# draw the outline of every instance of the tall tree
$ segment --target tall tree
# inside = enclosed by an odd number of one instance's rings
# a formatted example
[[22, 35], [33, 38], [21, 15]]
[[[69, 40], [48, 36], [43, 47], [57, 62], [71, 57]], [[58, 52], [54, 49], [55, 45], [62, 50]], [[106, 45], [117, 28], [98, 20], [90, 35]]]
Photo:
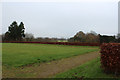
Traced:
[[89, 43], [94, 43], [99, 42], [99, 36], [95, 34], [91, 33], [87, 33], [86, 36], [86, 37], [85, 41]]
[[8, 30], [5, 34], [5, 36], [7, 40], [16, 41], [21, 41], [24, 36], [25, 38], [25, 33], [24, 35], [25, 30], [23, 22], [19, 23], [21, 24], [19, 26], [15, 20], [8, 28]]
[[90, 43], [99, 42], [99, 38], [98, 34], [94, 31], [92, 31], [89, 33], [85, 34], [84, 32], [80, 31], [78, 33], [77, 32], [75, 36], [70, 38], [68, 41], [71, 42], [89, 42]]
[[85, 33], [81, 31], [80, 31], [77, 33], [76, 34], [74, 37], [74, 41], [81, 42], [85, 42]]

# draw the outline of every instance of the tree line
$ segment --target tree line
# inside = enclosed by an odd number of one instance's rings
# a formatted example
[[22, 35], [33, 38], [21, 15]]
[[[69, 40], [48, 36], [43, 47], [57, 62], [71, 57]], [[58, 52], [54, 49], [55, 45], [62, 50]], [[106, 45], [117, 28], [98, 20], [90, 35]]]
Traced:
[[[105, 43], [116, 42], [120, 42], [120, 36], [119, 38], [115, 38], [117, 37], [115, 36], [101, 35], [96, 33], [95, 31], [92, 31], [88, 33], [83, 33], [85, 32], [80, 31], [77, 33], [72, 37], [67, 39], [63, 38], [48, 38], [50, 37], [43, 38], [41, 37], [35, 38], [33, 34], [29, 33], [25, 33], [25, 27], [22, 21], [18, 26], [18, 24], [15, 20], [8, 28], [8, 31], [4, 34], [1, 35], [3, 43], [5, 41], [28, 41], [43, 42], [79, 42], [86, 43], [84, 42], [91, 43]], [[120, 35], [119, 33], [118, 35]]]

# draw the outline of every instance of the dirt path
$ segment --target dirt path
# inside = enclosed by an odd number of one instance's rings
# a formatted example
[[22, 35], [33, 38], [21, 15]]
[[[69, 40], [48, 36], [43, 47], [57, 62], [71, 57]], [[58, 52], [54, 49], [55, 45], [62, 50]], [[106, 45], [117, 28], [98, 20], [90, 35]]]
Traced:
[[[31, 66], [27, 67], [27, 66], [23, 68], [13, 69], [7, 70], [7, 67], [5, 70], [3, 67], [3, 77], [20, 77], [35, 78], [47, 78], [53, 76], [58, 73], [63, 72], [78, 66], [97, 57], [99, 56], [99, 52], [92, 52], [90, 53], [81, 55], [72, 57], [59, 60], [50, 62], [51, 63], [42, 63], [38, 66], [39, 65], [35, 66]], [[11, 73], [13, 74], [10, 74]]]

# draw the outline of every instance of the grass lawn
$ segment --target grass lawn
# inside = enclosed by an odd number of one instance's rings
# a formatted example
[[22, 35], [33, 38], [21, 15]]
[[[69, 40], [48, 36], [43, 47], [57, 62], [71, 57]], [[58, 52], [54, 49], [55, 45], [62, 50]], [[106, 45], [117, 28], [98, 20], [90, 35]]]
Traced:
[[56, 60], [69, 57], [78, 55], [87, 53], [90, 52], [97, 51], [100, 49], [97, 47], [81, 46], [71, 46], [61, 45], [57, 45], [41, 44], [30, 44], [24, 43], [26, 44], [22, 43], [2, 43], [2, 58], [3, 66], [6, 66], [17, 67], [29, 64], [35, 63], [48, 62], [54, 60]]
[[[84, 64], [76, 68], [70, 70], [66, 72], [60, 73], [53, 77], [58, 78], [73, 78], [77, 77], [81, 78], [79, 77], [84, 76], [84, 78], [95, 78], [93, 79], [97, 78], [95, 79], [101, 78], [113, 78], [114, 76], [110, 74], [109, 75], [104, 73], [103, 72], [103, 71], [100, 67], [100, 58], [96, 58], [98, 59], [95, 59]], [[120, 80], [120, 78], [118, 79]], [[106, 79], [102, 79], [104, 80]]]

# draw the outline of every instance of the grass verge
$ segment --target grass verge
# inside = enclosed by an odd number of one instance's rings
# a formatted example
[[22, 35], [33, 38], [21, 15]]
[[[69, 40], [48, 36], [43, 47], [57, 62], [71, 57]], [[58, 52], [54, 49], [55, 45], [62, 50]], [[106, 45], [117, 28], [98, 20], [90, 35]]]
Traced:
[[111, 74], [109, 74], [109, 75], [104, 73], [102, 69], [100, 67], [100, 58], [96, 58], [98, 59], [95, 59], [84, 64], [78, 67], [65, 72], [57, 74], [57, 75], [53, 77], [55, 78], [77, 78], [75, 77], [80, 78], [82, 77], [87, 78], [95, 78], [93, 79], [97, 78], [95, 79], [102, 78], [108, 78], [108, 80], [111, 78], [115, 78], [116, 77]]

